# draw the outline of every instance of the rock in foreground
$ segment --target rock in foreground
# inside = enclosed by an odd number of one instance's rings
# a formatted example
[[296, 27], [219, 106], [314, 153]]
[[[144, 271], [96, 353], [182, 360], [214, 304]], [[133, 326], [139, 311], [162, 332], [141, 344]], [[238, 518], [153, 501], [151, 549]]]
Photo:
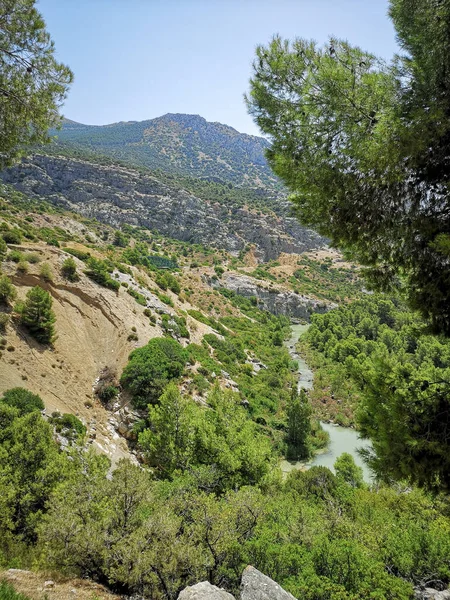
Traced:
[[287, 592], [279, 585], [271, 579], [253, 567], [251, 566], [247, 566], [243, 573], [241, 583], [241, 600], [296, 600], [291, 594]]
[[233, 596], [224, 590], [212, 585], [209, 582], [205, 581], [186, 588], [178, 595], [178, 600], [235, 600], [234, 596]]

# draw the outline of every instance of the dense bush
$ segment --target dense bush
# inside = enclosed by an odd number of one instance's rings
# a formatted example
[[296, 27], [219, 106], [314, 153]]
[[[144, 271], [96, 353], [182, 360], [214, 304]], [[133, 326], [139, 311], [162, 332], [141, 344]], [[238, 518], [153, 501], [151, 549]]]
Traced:
[[92, 257], [87, 260], [87, 268], [85, 272], [86, 275], [98, 284], [115, 291], [118, 291], [120, 287], [120, 283], [111, 277], [112, 268], [104, 261]]
[[37, 395], [23, 388], [17, 387], [6, 391], [0, 399], [1, 402], [18, 410], [20, 415], [24, 415], [34, 411], [40, 411], [44, 409], [44, 404], [41, 398]]
[[129, 362], [122, 373], [121, 382], [133, 395], [133, 403], [140, 408], [144, 408], [151, 403], [156, 403], [168, 382], [181, 376], [187, 361], [187, 353], [178, 342], [169, 338], [152, 338], [146, 346], [134, 350], [130, 355]]

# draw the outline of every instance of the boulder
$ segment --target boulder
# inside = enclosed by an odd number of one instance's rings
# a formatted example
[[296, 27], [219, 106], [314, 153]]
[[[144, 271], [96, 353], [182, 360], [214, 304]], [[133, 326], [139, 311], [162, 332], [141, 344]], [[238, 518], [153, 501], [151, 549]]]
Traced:
[[439, 591], [433, 588], [428, 588], [421, 589], [423, 588], [415, 588], [415, 598], [418, 600], [450, 600], [450, 589]]
[[291, 594], [287, 592], [271, 579], [253, 567], [251, 566], [247, 566], [243, 573], [241, 583], [241, 600], [296, 600]]
[[192, 586], [187, 587], [178, 595], [178, 600], [235, 600], [234, 596], [233, 596], [224, 590], [213, 585], [206, 581], [204, 581]]

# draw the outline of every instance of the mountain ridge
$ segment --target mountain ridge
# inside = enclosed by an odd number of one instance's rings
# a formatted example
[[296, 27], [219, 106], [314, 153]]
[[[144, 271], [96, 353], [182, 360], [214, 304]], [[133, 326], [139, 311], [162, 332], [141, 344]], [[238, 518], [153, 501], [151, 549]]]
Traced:
[[265, 158], [265, 151], [271, 144], [264, 138], [240, 132], [228, 125], [216, 122], [209, 122], [199, 115], [192, 115], [181, 113], [168, 113], [154, 119], [113, 123], [105, 125], [87, 125], [67, 119], [63, 121], [61, 129], [49, 131], [56, 139], [56, 146], [83, 149], [118, 160], [124, 160], [137, 166], [205, 179], [219, 180], [245, 187], [263, 188], [282, 190], [282, 185], [272, 173]]

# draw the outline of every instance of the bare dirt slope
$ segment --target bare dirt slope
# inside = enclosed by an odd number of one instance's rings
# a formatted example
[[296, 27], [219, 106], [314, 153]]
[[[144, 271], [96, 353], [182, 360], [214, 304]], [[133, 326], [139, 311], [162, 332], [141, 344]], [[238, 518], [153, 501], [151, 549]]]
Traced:
[[109, 592], [101, 585], [89, 580], [79, 579], [63, 579], [59, 576], [54, 578], [53, 575], [36, 573], [19, 569], [10, 569], [0, 573], [0, 580], [4, 580], [12, 585], [16, 591], [25, 595], [32, 600], [94, 600], [119, 600], [120, 597]]
[[[83, 265], [79, 262], [80, 281], [71, 284], [60, 276], [61, 264], [68, 255], [50, 246], [28, 245], [26, 250], [38, 253], [41, 259], [40, 263], [31, 266], [28, 274], [18, 274], [14, 263], [5, 263], [2, 270], [10, 275], [22, 300], [31, 287], [38, 285], [49, 291], [53, 299], [53, 309], [56, 315], [57, 338], [53, 349], [39, 345], [21, 327], [9, 326], [7, 330], [7, 346], [0, 360], [0, 393], [13, 387], [24, 387], [41, 396], [48, 412], [57, 411], [75, 414], [87, 425], [89, 434], [95, 435], [94, 443], [114, 459], [128, 455], [125, 441], [114, 435], [108, 423], [109, 414], [93, 394], [93, 387], [102, 369], [106, 366], [114, 368], [120, 374], [134, 348], [145, 344], [151, 338], [162, 334], [160, 327], [151, 325], [149, 319], [142, 313], [144, 309], [122, 287], [118, 293], [98, 285], [82, 274]], [[46, 282], [38, 274], [43, 261], [51, 266], [54, 276], [52, 282]], [[138, 341], [127, 340], [134, 326], [138, 337]]]

